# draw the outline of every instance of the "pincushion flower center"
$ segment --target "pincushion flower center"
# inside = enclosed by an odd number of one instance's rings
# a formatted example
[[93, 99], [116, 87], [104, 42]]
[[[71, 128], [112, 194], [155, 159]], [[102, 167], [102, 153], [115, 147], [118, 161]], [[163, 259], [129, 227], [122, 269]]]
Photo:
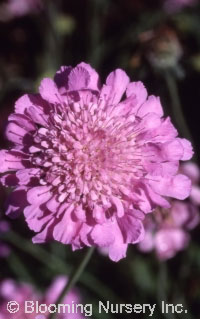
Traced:
[[137, 135], [134, 131], [134, 119], [120, 117], [112, 113], [108, 113], [95, 104], [88, 105], [73, 104], [68, 108], [64, 105], [57, 105], [56, 114], [52, 114], [50, 131], [44, 128], [39, 128], [35, 137], [36, 147], [32, 151], [42, 150], [42, 156], [38, 160], [37, 152], [34, 161], [43, 170], [44, 176], [40, 181], [42, 185], [51, 183], [58, 194], [58, 202], [66, 202], [76, 201], [76, 203], [92, 203], [97, 202], [101, 205], [107, 206], [110, 201], [109, 196], [113, 196], [122, 199], [124, 193], [129, 194], [131, 178], [139, 176], [142, 171], [140, 149], [136, 142]]

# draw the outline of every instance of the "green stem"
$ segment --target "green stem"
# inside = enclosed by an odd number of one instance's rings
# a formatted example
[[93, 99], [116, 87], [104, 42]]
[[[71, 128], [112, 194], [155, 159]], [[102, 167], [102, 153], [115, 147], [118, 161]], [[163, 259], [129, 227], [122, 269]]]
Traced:
[[[164, 301], [166, 303], [168, 303], [168, 288], [169, 280], [167, 270], [167, 266], [165, 262], [161, 262], [160, 261], [159, 266], [157, 285], [157, 294], [158, 304], [161, 312], [162, 310], [162, 301]], [[175, 314], [173, 313], [164, 313], [163, 316], [167, 319], [175, 319], [177, 318]]]
[[[81, 275], [88, 263], [94, 251], [94, 248], [96, 247], [93, 247], [89, 248], [85, 256], [80, 264], [74, 272], [64, 288], [57, 299], [55, 304], [58, 305], [63, 299], [67, 294], [73, 287], [79, 279]], [[49, 319], [51, 319], [55, 318], [56, 314], [54, 313], [49, 316]]]
[[173, 75], [170, 70], [167, 70], [165, 73], [165, 78], [169, 92], [172, 104], [172, 113], [174, 120], [176, 123], [180, 132], [181, 132], [184, 137], [188, 139], [192, 142], [192, 136], [190, 132], [190, 130], [185, 119], [181, 105], [181, 103], [179, 97], [177, 85], [176, 81]]

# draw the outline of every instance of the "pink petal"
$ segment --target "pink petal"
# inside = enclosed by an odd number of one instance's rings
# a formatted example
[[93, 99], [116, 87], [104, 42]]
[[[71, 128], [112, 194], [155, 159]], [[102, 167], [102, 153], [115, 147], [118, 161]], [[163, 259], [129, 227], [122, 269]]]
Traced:
[[26, 168], [24, 167], [28, 167], [29, 163], [26, 156], [22, 153], [18, 151], [13, 150], [9, 151], [4, 150], [0, 150], [0, 173], [4, 173], [8, 171], [11, 171]]
[[[166, 119], [162, 121], [161, 125], [156, 127], [155, 128], [151, 133], [150, 131], [151, 137], [151, 141], [159, 143], [158, 142], [162, 143], [167, 142], [171, 140], [177, 136], [178, 134], [177, 130], [175, 128], [171, 122], [170, 118], [166, 118]], [[147, 134], [148, 136], [148, 133]]]
[[138, 246], [140, 251], [145, 252], [149, 252], [153, 250], [154, 246], [154, 237], [152, 233], [153, 232], [147, 231], [145, 233], [144, 239], [140, 242], [139, 242]]
[[86, 222], [86, 212], [83, 208], [82, 205], [77, 206], [74, 210], [74, 213], [76, 217], [79, 221]]
[[52, 214], [50, 214], [47, 210], [47, 214], [45, 216], [44, 213], [38, 206], [30, 205], [32, 206], [27, 206], [24, 211], [24, 216], [25, 214], [26, 221], [30, 229], [36, 232], [40, 232], [52, 218]]
[[17, 100], [15, 104], [15, 112], [17, 113], [24, 114], [25, 110], [32, 105], [32, 102], [31, 102], [28, 94], [24, 95]]
[[183, 149], [182, 145], [179, 141], [178, 139], [171, 140], [173, 141], [162, 143], [150, 143], [145, 145], [143, 149], [144, 155], [148, 155], [147, 162], [153, 162], [157, 163], [167, 161], [177, 161], [181, 159], [183, 155]]
[[191, 143], [186, 139], [182, 138], [178, 138], [179, 141], [182, 145], [184, 152], [182, 157], [181, 160], [187, 160], [191, 159], [194, 153], [193, 150]]
[[[147, 113], [142, 119], [140, 123], [138, 128], [140, 128], [146, 131], [147, 131], [147, 135], [148, 133], [152, 134], [153, 135], [156, 130], [161, 126], [161, 121], [160, 116], [154, 113]], [[149, 129], [149, 132], [148, 131]]]
[[39, 124], [45, 127], [49, 126], [48, 125], [48, 116], [44, 114], [43, 110], [39, 107], [34, 105], [28, 108], [27, 113], [33, 120], [36, 124]]
[[103, 207], [95, 204], [94, 207], [93, 212], [93, 216], [95, 220], [98, 224], [103, 224], [105, 221], [106, 220], [105, 215], [105, 211]]
[[176, 229], [163, 229], [156, 233], [155, 238], [155, 248], [159, 258], [162, 260], [165, 260], [171, 258], [179, 251], [183, 249], [187, 246], [189, 239], [187, 233], [186, 233], [182, 230], [178, 228]]
[[153, 176], [164, 176], [175, 175], [178, 171], [179, 166], [179, 162], [178, 161], [157, 163], [155, 162], [150, 162], [146, 161], [144, 164], [144, 166], [148, 173]]
[[195, 205], [200, 206], [200, 187], [198, 186], [193, 185], [191, 191], [190, 198], [191, 202]]
[[118, 197], [112, 196], [111, 199], [112, 202], [115, 206], [117, 210], [117, 215], [118, 217], [122, 217], [124, 214], [124, 208], [122, 202]]
[[54, 219], [52, 219], [45, 227], [42, 231], [32, 238], [32, 242], [35, 244], [45, 243], [46, 242], [52, 239], [52, 231], [53, 223], [55, 223]]
[[55, 227], [54, 226], [53, 235], [54, 239], [61, 242], [65, 244], [70, 244], [73, 238], [76, 234], [78, 229], [80, 226], [78, 222], [74, 222], [71, 217], [71, 213], [72, 213], [74, 209], [74, 205], [72, 204], [70, 205], [68, 205], [68, 207], [64, 213], [64, 214], [61, 220], [57, 223]]
[[154, 208], [154, 209], [158, 206], [166, 208], [170, 208], [171, 206], [169, 202], [164, 198], [155, 192], [147, 185], [146, 186], [148, 194], [149, 197], [152, 204], [152, 208]]
[[167, 196], [172, 197], [183, 200], [189, 196], [191, 189], [191, 182], [189, 178], [184, 175], [179, 174], [173, 177], [165, 177], [159, 180], [149, 180], [149, 184], [155, 192], [163, 196]]
[[85, 69], [89, 73], [90, 79], [89, 84], [87, 88], [91, 90], [94, 90], [99, 91], [99, 76], [98, 74], [90, 65], [83, 62], [82, 62], [76, 67], [81, 67]]
[[72, 70], [69, 75], [68, 82], [68, 87], [69, 91], [74, 91], [78, 90], [87, 89], [90, 81], [90, 75], [88, 71], [83, 66], [79, 66], [79, 65], [73, 69]]
[[40, 84], [39, 91], [43, 99], [51, 103], [58, 103], [60, 102], [59, 97], [60, 95], [57, 87], [56, 86], [55, 82], [51, 79], [50, 78], [46, 78], [42, 80]]
[[[27, 141], [26, 137], [28, 137], [30, 136], [30, 141], [32, 141], [31, 136], [29, 134], [26, 129], [25, 129], [21, 127], [17, 124], [13, 122], [10, 122], [7, 127], [6, 130], [6, 135], [7, 139], [16, 144], [25, 144], [26, 140]], [[29, 139], [27, 140], [29, 141]]]
[[118, 219], [118, 223], [124, 237], [125, 244], [126, 243], [137, 243], [142, 240], [143, 240], [144, 236], [144, 230], [142, 222], [138, 219], [134, 217], [127, 213], [126, 213], [123, 218]]
[[183, 156], [183, 152], [184, 152], [182, 145], [179, 141], [179, 139], [175, 139], [171, 141], [163, 144], [162, 147], [162, 155], [164, 160], [171, 161], [176, 161], [180, 160]]
[[38, 186], [30, 189], [27, 194], [27, 199], [30, 204], [35, 204], [33, 203], [41, 204], [47, 202], [52, 196], [51, 191], [50, 193], [51, 187], [52, 186]]
[[[82, 243], [88, 246], [91, 246], [91, 241], [89, 237], [89, 235], [91, 232], [93, 228], [93, 224], [91, 227], [90, 225], [86, 223], [82, 223], [82, 227], [81, 225], [79, 232], [80, 238]], [[74, 240], [73, 241], [74, 243]]]
[[128, 244], [125, 244], [121, 242], [117, 241], [113, 244], [114, 245], [109, 246], [109, 258], [114, 261], [117, 262], [123, 258], [127, 257], [126, 256], [127, 248], [128, 248]]
[[188, 220], [190, 216], [189, 207], [187, 203], [178, 201], [173, 201], [172, 206], [170, 212], [174, 222], [174, 225], [178, 226], [176, 227], [181, 227], [185, 225]]
[[189, 177], [192, 181], [192, 183], [196, 183], [196, 185], [199, 181], [200, 177], [200, 170], [197, 164], [196, 164], [192, 162], [187, 162], [189, 163], [183, 163], [181, 166], [181, 172], [185, 175]]
[[129, 78], [126, 74], [125, 72], [120, 69], [116, 69], [116, 70], [110, 73], [106, 80], [106, 85], [103, 89], [101, 93], [102, 97], [103, 95], [105, 100], [106, 98], [107, 103], [111, 105], [117, 104], [121, 99], [126, 89], [129, 82]]
[[112, 224], [108, 222], [109, 223], [100, 224], [102, 225], [99, 224], [95, 226], [94, 227], [91, 233], [91, 237], [95, 244], [101, 247], [105, 247], [108, 246], [114, 242], [115, 238], [114, 234], [112, 230]]
[[137, 100], [135, 96], [134, 95], [129, 97], [128, 98], [116, 105], [116, 106], [113, 111], [113, 114], [117, 116], [130, 116], [131, 113], [134, 117], [135, 112], [135, 108], [137, 105]]
[[142, 117], [147, 114], [150, 113], [155, 113], [161, 117], [163, 116], [163, 110], [160, 102], [160, 98], [158, 97], [153, 96], [149, 96], [147, 100], [139, 109], [137, 113], [138, 116]]
[[147, 97], [147, 91], [142, 82], [138, 81], [139, 82], [130, 82], [127, 87], [126, 93], [127, 97], [131, 96], [135, 96], [137, 101], [137, 106], [136, 110], [146, 101]]
[[57, 197], [58, 196], [54, 196], [49, 200], [48, 201], [46, 204], [46, 208], [47, 206], [48, 210], [54, 213], [55, 213], [57, 212], [58, 214], [58, 210], [60, 206], [60, 202], [58, 202]]
[[33, 179], [37, 177], [39, 177], [40, 171], [40, 169], [32, 168], [28, 168], [30, 169], [23, 169], [19, 170], [16, 172], [16, 176], [18, 179], [19, 185], [26, 185]]
[[12, 114], [8, 117], [9, 122], [10, 121], [11, 121], [15, 122], [18, 126], [22, 128], [28, 132], [31, 131], [35, 131], [36, 129], [36, 127], [33, 122], [30, 118], [22, 114], [18, 114], [14, 113]]

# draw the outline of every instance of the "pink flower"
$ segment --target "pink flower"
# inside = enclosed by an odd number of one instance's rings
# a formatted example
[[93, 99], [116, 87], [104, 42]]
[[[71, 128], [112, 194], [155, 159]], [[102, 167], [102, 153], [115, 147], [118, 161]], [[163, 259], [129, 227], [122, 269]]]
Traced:
[[7, 0], [7, 3], [1, 5], [0, 10], [0, 21], [2, 20], [4, 21], [9, 20], [16, 17], [20, 17], [29, 14], [36, 13], [41, 10], [42, 6], [42, 1], [40, 0]]
[[[80, 319], [84, 318], [85, 313], [84, 312], [84, 308], [82, 313], [80, 307], [75, 308], [73, 312], [73, 305], [79, 304], [83, 304], [80, 298], [79, 292], [78, 292], [76, 288], [73, 288], [63, 299], [61, 303], [64, 304], [68, 304], [69, 306], [69, 312], [67, 313], [68, 308], [65, 313], [60, 313], [58, 319]], [[66, 284], [68, 279], [64, 276], [58, 276], [53, 282], [46, 292], [44, 299], [45, 304], [49, 305], [51, 304], [55, 304], [56, 301]]]
[[[74, 68], [62, 67], [56, 74], [54, 80], [47, 78], [42, 81], [39, 90], [39, 94], [22, 96], [15, 104], [15, 113], [10, 115], [6, 135], [13, 144], [12, 150], [0, 150], [0, 172], [4, 174], [1, 180], [4, 185], [14, 187], [8, 202], [7, 214], [17, 215], [23, 210], [29, 228], [38, 233], [33, 239], [33, 243], [41, 243], [53, 239], [72, 246], [73, 250], [88, 246], [107, 247], [112, 260], [117, 261], [126, 256], [128, 243], [137, 243], [143, 239], [144, 233], [142, 220], [145, 214], [154, 210], [157, 206], [170, 207], [166, 197], [184, 199], [190, 194], [190, 180], [185, 176], [177, 173], [180, 160], [189, 160], [193, 152], [189, 141], [177, 137], [177, 132], [169, 118], [163, 118], [163, 111], [158, 97], [148, 96], [145, 88], [141, 82], [131, 82], [124, 71], [117, 69], [108, 76], [104, 85], [100, 87], [98, 74], [88, 64], [82, 63]], [[125, 98], [121, 101], [123, 94]]]
[[[5, 279], [0, 285], [0, 319], [47, 319], [49, 315], [48, 307], [50, 306], [50, 312], [57, 310], [57, 319], [80, 319], [84, 317], [84, 308], [82, 313], [81, 308], [77, 306], [77, 312], [76, 309], [76, 304], [82, 304], [82, 301], [80, 299], [79, 293], [74, 287], [60, 303], [69, 305], [65, 308], [60, 308], [59, 312], [55, 304], [58, 297], [62, 291], [67, 281], [67, 278], [63, 276], [58, 276], [53, 282], [47, 290], [43, 296], [34, 289], [30, 284], [24, 283], [18, 283], [11, 279]], [[10, 301], [14, 301], [18, 302], [19, 306], [19, 311], [15, 313], [10, 314], [7, 309], [7, 303]], [[32, 301], [32, 304], [28, 303], [27, 305], [30, 306], [26, 309], [30, 312], [25, 311], [25, 302]], [[41, 305], [47, 305], [45, 310], [45, 306], [39, 306]], [[73, 310], [72, 305], [74, 305], [74, 313]], [[38, 308], [36, 305], [37, 302]]]
[[165, 0], [164, 3], [164, 8], [166, 11], [166, 12], [170, 13], [174, 13], [179, 11], [185, 7], [192, 6], [196, 5], [198, 2], [198, 0]]
[[[24, 305], [25, 301], [29, 300], [35, 302], [40, 299], [40, 295], [34, 291], [33, 287], [31, 285], [23, 283], [18, 283], [11, 279], [5, 279], [4, 281], [0, 283], [0, 319], [35, 319], [36, 317], [36, 313], [34, 312], [29, 314], [25, 314]], [[11, 301], [16, 301], [19, 305], [19, 311], [13, 314], [9, 313], [7, 309], [7, 304]]]
[[146, 217], [145, 221], [144, 221], [146, 233], [143, 241], [139, 243], [139, 249], [144, 252], [151, 252], [154, 248], [159, 259], [164, 260], [174, 257], [178, 251], [185, 249], [189, 242], [190, 238], [189, 231], [195, 228], [199, 224], [200, 218], [199, 212], [197, 206], [200, 206], [200, 189], [198, 185], [200, 174], [199, 169], [197, 165], [193, 163], [188, 163], [181, 166], [181, 171], [191, 178], [192, 182], [192, 188], [190, 196], [189, 201], [185, 202], [181, 202], [176, 200], [172, 200], [171, 204], [171, 208], [166, 210], [158, 209], [155, 213], [153, 219], [150, 215]]

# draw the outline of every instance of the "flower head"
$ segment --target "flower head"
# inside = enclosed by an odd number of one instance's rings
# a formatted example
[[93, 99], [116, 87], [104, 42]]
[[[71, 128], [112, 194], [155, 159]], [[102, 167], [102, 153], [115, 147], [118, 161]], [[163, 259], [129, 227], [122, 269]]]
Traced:
[[[6, 133], [7, 137], [14, 144], [13, 149], [0, 151], [0, 172], [4, 174], [1, 180], [3, 184], [15, 188], [9, 199], [7, 213], [17, 215], [23, 208], [26, 221], [31, 229], [38, 233], [33, 239], [34, 243], [39, 243], [54, 239], [65, 244], [71, 244], [73, 249], [94, 245], [108, 248], [110, 259], [117, 261], [125, 256], [128, 244], [140, 242], [144, 234], [142, 221], [145, 213], [149, 213], [158, 206], [170, 207], [166, 197], [186, 198], [190, 191], [190, 180], [185, 176], [177, 173], [180, 160], [188, 160], [192, 155], [191, 145], [186, 139], [177, 138], [177, 132], [169, 118], [163, 118], [163, 112], [159, 98], [147, 95], [147, 91], [141, 82], [131, 82], [124, 71], [117, 69], [107, 77], [105, 85], [100, 86], [98, 74], [87, 64], [82, 63], [74, 68], [62, 67], [56, 74], [54, 80], [47, 78], [42, 81], [39, 90], [39, 94], [22, 96], [15, 104], [15, 113], [10, 115]], [[127, 97], [120, 101], [124, 93]]]
[[[31, 313], [27, 314], [25, 314], [24, 305], [25, 301], [31, 300], [31, 301], [35, 302], [40, 299], [40, 295], [34, 291], [34, 288], [30, 285], [26, 283], [18, 283], [11, 279], [4, 279], [0, 284], [0, 319], [19, 319], [17, 318], [24, 319], [28, 318], [31, 319], [35, 319], [36, 315], [35, 311]], [[19, 310], [14, 313], [11, 313], [7, 310], [8, 302], [12, 302], [13, 301], [17, 302], [19, 306]], [[12, 308], [12, 305], [10, 305], [11, 309], [13, 309], [14, 309], [14, 304]]]
[[189, 231], [195, 228], [199, 224], [200, 218], [198, 207], [200, 204], [200, 188], [198, 184], [200, 175], [199, 167], [194, 163], [186, 163], [181, 166], [181, 171], [191, 178], [192, 182], [192, 190], [188, 201], [181, 202], [177, 200], [172, 200], [170, 209], [157, 209], [152, 219], [152, 215], [147, 216], [144, 223], [146, 232], [143, 241], [139, 243], [139, 249], [144, 252], [148, 252], [154, 249], [159, 259], [164, 260], [174, 257], [176, 253], [186, 248], [190, 240]]
[[[0, 319], [46, 319], [49, 315], [51, 313], [56, 310], [58, 319], [78, 319], [83, 318], [84, 314], [80, 311], [80, 307], [76, 307], [76, 304], [80, 304], [80, 295], [76, 288], [73, 288], [63, 299], [62, 303], [68, 305], [67, 307], [60, 308], [60, 310], [57, 309], [55, 304], [58, 297], [62, 291], [67, 281], [67, 278], [63, 276], [57, 276], [50, 286], [43, 295], [37, 292], [34, 287], [27, 283], [18, 283], [11, 279], [4, 279], [0, 284]], [[9, 301], [16, 301], [19, 305], [19, 312], [11, 313], [7, 310], [7, 306]], [[25, 304], [27, 301], [27, 311], [25, 311]], [[35, 305], [37, 301], [38, 306]]]
[[198, 2], [198, 0], [165, 0], [164, 3], [164, 10], [168, 13], [175, 13], [186, 7], [191, 6], [193, 6], [197, 4]]
[[5, 21], [9, 20], [13, 18], [19, 17], [32, 13], [36, 13], [40, 11], [42, 7], [42, 0], [7, 0], [7, 2], [6, 3], [1, 5], [0, 8], [0, 21]]

